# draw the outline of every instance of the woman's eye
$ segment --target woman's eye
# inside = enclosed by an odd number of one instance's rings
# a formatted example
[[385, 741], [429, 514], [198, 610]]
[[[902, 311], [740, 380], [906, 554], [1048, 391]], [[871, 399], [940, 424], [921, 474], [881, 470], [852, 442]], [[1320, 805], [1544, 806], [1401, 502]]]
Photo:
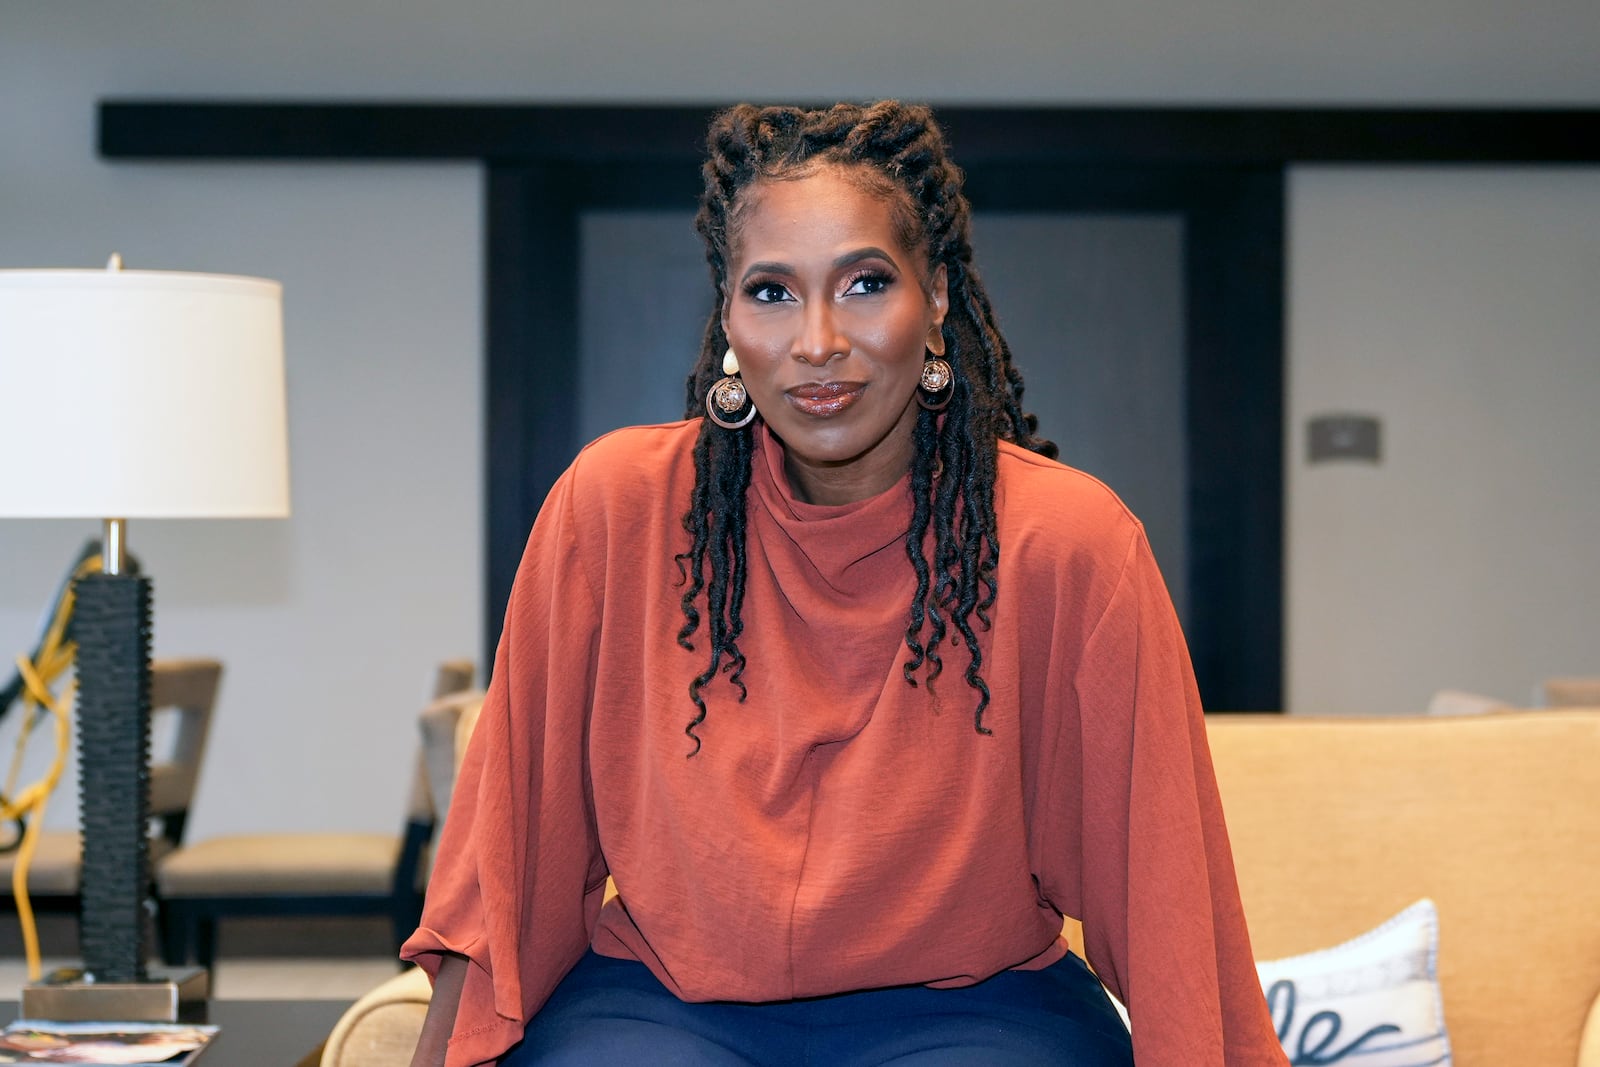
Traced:
[[859, 276], [852, 281], [846, 291], [846, 295], [871, 295], [883, 292], [891, 285], [892, 279], [886, 275], [877, 273], [870, 273]]
[[747, 287], [746, 293], [757, 302], [766, 303], [773, 303], [782, 301], [788, 298], [788, 293], [783, 285], [773, 282], [758, 282]]

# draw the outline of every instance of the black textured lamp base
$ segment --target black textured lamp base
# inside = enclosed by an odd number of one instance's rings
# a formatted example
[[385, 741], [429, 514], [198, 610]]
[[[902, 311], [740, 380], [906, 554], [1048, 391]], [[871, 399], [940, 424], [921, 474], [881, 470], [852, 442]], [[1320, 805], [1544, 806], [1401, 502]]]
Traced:
[[72, 971], [23, 987], [20, 1000], [20, 1017], [64, 1021], [178, 1022], [203, 1020], [205, 1002], [209, 992], [208, 972], [201, 968], [176, 969], [165, 972], [158, 968], [150, 970], [142, 981], [127, 983], [84, 981], [82, 972]]
[[74, 583], [75, 604], [70, 632], [77, 645], [77, 719], [80, 772], [80, 816], [82, 832], [81, 915], [80, 929], [85, 975], [93, 984], [123, 985], [142, 982], [146, 979], [148, 902], [151, 894], [148, 843], [151, 610], [150, 581], [136, 574], [99, 574], [83, 576]]
[[80, 929], [84, 968], [64, 971], [22, 988], [20, 1008], [24, 1017], [65, 1021], [181, 1021], [202, 1010], [210, 988], [206, 970], [191, 968], [166, 971], [147, 969], [151, 878], [148, 845], [151, 615], [151, 588], [148, 578], [130, 574], [91, 574], [75, 581], [71, 635], [77, 646], [77, 717], [80, 772], [80, 816], [83, 840]]

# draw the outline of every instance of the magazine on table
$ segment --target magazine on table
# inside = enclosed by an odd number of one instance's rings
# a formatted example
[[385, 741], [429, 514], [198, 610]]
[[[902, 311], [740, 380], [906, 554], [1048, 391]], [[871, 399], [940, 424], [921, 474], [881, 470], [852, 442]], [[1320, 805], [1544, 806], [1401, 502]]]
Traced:
[[123, 1067], [180, 1067], [194, 1063], [220, 1028], [214, 1025], [125, 1022], [62, 1022], [22, 1019], [8, 1024], [0, 1034], [0, 1064], [66, 1064], [119, 1065]]

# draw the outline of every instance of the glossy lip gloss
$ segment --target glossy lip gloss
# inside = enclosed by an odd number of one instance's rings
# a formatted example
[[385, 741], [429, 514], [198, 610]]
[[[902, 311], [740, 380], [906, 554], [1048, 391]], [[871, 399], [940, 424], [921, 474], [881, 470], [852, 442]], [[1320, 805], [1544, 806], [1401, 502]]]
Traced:
[[864, 394], [865, 383], [835, 381], [822, 383], [806, 383], [787, 390], [785, 394], [791, 404], [804, 414], [816, 417], [829, 417], [839, 414], [855, 403]]

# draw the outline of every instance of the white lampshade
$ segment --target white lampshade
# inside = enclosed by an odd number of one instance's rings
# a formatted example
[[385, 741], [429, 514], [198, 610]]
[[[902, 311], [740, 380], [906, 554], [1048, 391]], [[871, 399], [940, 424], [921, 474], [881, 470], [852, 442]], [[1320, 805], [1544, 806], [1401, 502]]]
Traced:
[[225, 275], [111, 270], [0, 270], [0, 517], [178, 518], [185, 517], [285, 517], [289, 512], [281, 285], [269, 280]]

